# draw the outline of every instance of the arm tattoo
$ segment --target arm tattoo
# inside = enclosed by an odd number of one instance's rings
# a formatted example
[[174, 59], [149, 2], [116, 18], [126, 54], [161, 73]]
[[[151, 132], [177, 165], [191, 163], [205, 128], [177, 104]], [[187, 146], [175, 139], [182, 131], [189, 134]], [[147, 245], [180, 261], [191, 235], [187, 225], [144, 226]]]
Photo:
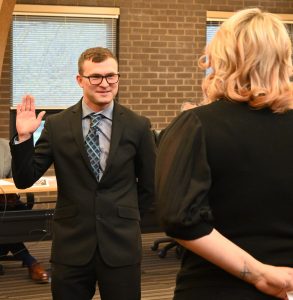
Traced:
[[244, 266], [242, 271], [240, 273], [240, 278], [243, 280], [245, 280], [248, 275], [252, 273], [248, 270], [248, 266], [247, 268], [245, 261], [244, 263]]

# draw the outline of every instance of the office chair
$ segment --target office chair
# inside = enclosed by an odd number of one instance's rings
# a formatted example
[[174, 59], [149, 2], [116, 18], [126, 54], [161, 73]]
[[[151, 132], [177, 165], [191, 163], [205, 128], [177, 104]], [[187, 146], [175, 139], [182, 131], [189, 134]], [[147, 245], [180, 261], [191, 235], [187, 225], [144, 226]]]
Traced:
[[158, 251], [158, 255], [160, 258], [164, 258], [166, 257], [169, 250], [173, 248], [175, 248], [175, 253], [177, 258], [180, 259], [182, 256], [184, 249], [181, 245], [176, 242], [173, 238], [167, 237], [163, 237], [165, 238], [159, 238], [154, 241], [152, 247], [151, 245], [151, 249], [152, 251], [156, 251], [159, 249], [159, 245], [164, 243], [168, 243], [163, 248]]
[[[169, 237], [164, 237], [162, 238], [156, 239], [151, 247], [152, 252], [153, 251], [157, 251], [159, 248], [159, 244], [165, 243], [169, 243], [168, 244], [158, 251], [158, 255], [161, 259], [162, 258], [166, 257], [168, 250], [175, 247], [175, 250], [177, 258], [179, 258], [182, 256], [183, 248], [173, 239]], [[158, 146], [164, 130], [159, 131], [157, 130], [152, 130], [153, 137], [155, 142], [156, 146]]]
[[[24, 206], [23, 210], [31, 210], [34, 205], [35, 202], [34, 195], [33, 193], [26, 193], [26, 197], [25, 208]], [[4, 255], [0, 257], [0, 261], [10, 261], [12, 260], [15, 261], [19, 260], [12, 255], [8, 254], [9, 255]], [[3, 265], [0, 264], [0, 275], [4, 275], [4, 269]], [[0, 211], [0, 215], [4, 213]], [[1, 219], [0, 217], [0, 221], [1, 223]]]

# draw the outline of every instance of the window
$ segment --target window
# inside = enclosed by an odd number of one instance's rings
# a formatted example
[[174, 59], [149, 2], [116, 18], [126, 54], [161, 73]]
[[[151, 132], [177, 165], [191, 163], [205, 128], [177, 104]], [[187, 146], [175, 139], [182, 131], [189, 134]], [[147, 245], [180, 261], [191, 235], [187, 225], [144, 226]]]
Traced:
[[[218, 29], [222, 22], [233, 14], [233, 13], [228, 12], [212, 11], [208, 11], [207, 13], [206, 34], [206, 42], [209, 43]], [[290, 36], [293, 44], [293, 15], [287, 14], [279, 14], [280, 18], [283, 20], [287, 27]]]
[[[207, 12], [206, 33], [206, 43], [209, 43], [212, 39], [222, 22], [233, 14], [234, 13], [227, 12], [213, 11], [209, 11]], [[283, 20], [287, 27], [292, 43], [293, 45], [293, 15], [287, 14], [279, 14], [280, 18]], [[212, 71], [209, 69], [205, 71], [206, 75], [210, 73]], [[292, 60], [293, 58], [293, 53], [292, 55]]]
[[37, 5], [16, 5], [12, 25], [12, 35], [11, 39], [12, 43], [12, 106], [16, 106], [20, 101], [23, 94], [29, 93], [35, 96], [37, 107], [47, 107], [62, 108], [67, 107], [77, 102], [81, 96], [82, 92], [75, 79], [77, 72], [77, 63], [79, 55], [87, 48], [99, 46], [109, 48], [113, 53], [117, 54], [117, 26], [119, 14], [119, 8], [77, 7]]

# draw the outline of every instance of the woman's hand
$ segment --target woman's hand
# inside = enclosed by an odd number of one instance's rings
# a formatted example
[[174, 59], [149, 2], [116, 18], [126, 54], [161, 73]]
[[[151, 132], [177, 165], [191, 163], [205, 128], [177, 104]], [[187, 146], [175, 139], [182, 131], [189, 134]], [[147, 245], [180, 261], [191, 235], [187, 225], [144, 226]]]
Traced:
[[260, 267], [261, 273], [255, 276], [252, 275], [253, 278], [251, 283], [259, 290], [264, 293], [274, 296], [281, 299], [288, 299], [286, 292], [293, 291], [293, 268], [283, 267], [279, 267], [268, 265], [263, 264], [261, 268]]

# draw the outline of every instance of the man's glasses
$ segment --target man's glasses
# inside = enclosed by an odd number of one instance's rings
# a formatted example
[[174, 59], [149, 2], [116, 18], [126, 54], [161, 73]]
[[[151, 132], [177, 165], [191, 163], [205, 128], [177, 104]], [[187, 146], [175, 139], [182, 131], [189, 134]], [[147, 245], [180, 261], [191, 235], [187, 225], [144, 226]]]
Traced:
[[114, 84], [118, 82], [119, 80], [120, 74], [109, 74], [104, 76], [99, 74], [95, 74], [97, 75], [87, 76], [81, 75], [81, 77], [87, 78], [89, 80], [90, 84], [95, 85], [100, 85], [104, 79], [106, 80], [108, 84]]

